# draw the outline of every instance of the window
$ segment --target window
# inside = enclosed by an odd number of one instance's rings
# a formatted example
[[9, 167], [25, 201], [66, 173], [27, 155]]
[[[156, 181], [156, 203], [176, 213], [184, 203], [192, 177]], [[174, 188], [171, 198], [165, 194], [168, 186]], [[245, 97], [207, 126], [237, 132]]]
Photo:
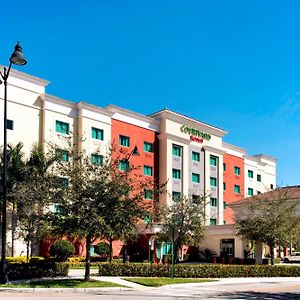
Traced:
[[91, 163], [96, 165], [101, 166], [103, 165], [103, 156], [98, 154], [92, 154], [91, 157]]
[[119, 143], [121, 146], [130, 147], [130, 138], [126, 136], [120, 135], [119, 138]]
[[210, 201], [210, 206], [217, 207], [217, 198], [212, 198], [211, 196]]
[[181, 197], [181, 193], [179, 192], [172, 192], [172, 197], [173, 201], [179, 201]]
[[7, 118], [6, 127], [8, 130], [13, 130], [13, 121], [8, 119]]
[[238, 185], [234, 185], [234, 191], [236, 194], [240, 194], [240, 186]]
[[253, 196], [254, 192], [253, 194], [253, 188], [248, 188], [248, 194], [249, 196]]
[[68, 188], [69, 182], [68, 178], [63, 177], [59, 177], [59, 184], [60, 188], [64, 189]]
[[199, 163], [200, 159], [200, 153], [192, 151], [192, 160], [194, 161], [198, 161]]
[[63, 210], [63, 206], [59, 204], [55, 204], [54, 207], [54, 214], [58, 215], [62, 214]]
[[148, 142], [144, 142], [144, 152], [151, 152], [152, 154], [153, 150], [153, 144]]
[[69, 155], [68, 151], [60, 149], [56, 149], [56, 155], [57, 159], [61, 161], [68, 162], [69, 160]]
[[224, 219], [223, 224], [226, 225], [226, 221]]
[[214, 218], [210, 218], [210, 225], [217, 225], [217, 220]]
[[172, 175], [174, 179], [181, 179], [181, 171], [177, 169], [172, 169]]
[[261, 182], [261, 175], [259, 174], [257, 174], [257, 181], [260, 182]]
[[236, 175], [240, 175], [240, 167], [234, 166], [234, 174]]
[[172, 148], [172, 152], [173, 156], [176, 156], [181, 157], [181, 147], [179, 146], [173, 145]]
[[248, 170], [248, 176], [249, 178], [253, 178], [254, 176], [253, 171], [252, 170]]
[[153, 191], [151, 190], [144, 190], [144, 199], [151, 200], [153, 200]]
[[128, 171], [129, 169], [129, 162], [126, 160], [121, 160], [119, 163], [119, 170], [124, 171]]
[[92, 137], [93, 139], [102, 140], [104, 139], [104, 134], [102, 129], [97, 129], [99, 128], [92, 127], [91, 131]]
[[223, 163], [223, 171], [226, 171], [226, 165], [227, 164]]
[[201, 200], [200, 195], [194, 195], [193, 193], [192, 198], [193, 203], [195, 203], [198, 204], [196, 203], [200, 204]]
[[210, 186], [212, 186], [216, 187], [217, 185], [217, 179], [214, 177], [210, 177]]
[[217, 157], [210, 155], [210, 165], [213, 166], [217, 166]]
[[227, 204], [224, 200], [223, 205], [223, 209], [226, 209], [227, 205]]
[[195, 173], [192, 173], [192, 182], [195, 183], [200, 183], [200, 175]]
[[56, 120], [56, 132], [63, 134], [69, 134], [69, 124], [61, 121]]
[[148, 166], [144, 165], [144, 175], [147, 176], [152, 176], [153, 170], [154, 169], [150, 166]]
[[226, 188], [226, 184], [227, 183], [223, 182], [223, 189], [225, 192]]
[[151, 216], [145, 216], [144, 218], [144, 222], [145, 224], [149, 224], [153, 221], [152, 220]]

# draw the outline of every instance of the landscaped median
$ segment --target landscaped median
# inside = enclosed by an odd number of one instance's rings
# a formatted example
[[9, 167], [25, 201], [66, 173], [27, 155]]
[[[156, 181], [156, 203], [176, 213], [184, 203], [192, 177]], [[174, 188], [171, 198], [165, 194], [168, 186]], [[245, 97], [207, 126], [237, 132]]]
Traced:
[[[174, 266], [174, 277], [181, 278], [221, 278], [244, 277], [296, 277], [300, 276], [300, 266], [268, 265], [200, 265], [178, 264]], [[144, 264], [142, 263], [116, 264], [103, 263], [99, 265], [99, 276], [111, 276], [134, 277], [171, 277], [171, 266], [159, 264]]]

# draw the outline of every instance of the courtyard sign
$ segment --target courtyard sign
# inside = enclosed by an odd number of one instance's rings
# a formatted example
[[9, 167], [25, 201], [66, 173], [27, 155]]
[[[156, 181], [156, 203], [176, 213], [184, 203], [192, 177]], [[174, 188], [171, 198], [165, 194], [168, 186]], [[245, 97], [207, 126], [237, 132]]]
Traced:
[[180, 129], [181, 131], [182, 132], [190, 135], [190, 139], [197, 142], [202, 143], [204, 139], [208, 141], [211, 139], [211, 135], [208, 133], [200, 131], [197, 129], [184, 125], [182, 125]]

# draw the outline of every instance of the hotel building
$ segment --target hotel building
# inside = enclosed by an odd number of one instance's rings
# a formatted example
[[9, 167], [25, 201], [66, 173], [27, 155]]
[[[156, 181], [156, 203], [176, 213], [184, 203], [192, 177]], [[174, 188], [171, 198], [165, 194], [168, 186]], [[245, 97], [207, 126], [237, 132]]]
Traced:
[[[47, 151], [47, 142], [52, 142], [61, 146], [61, 150], [65, 151], [61, 136], [77, 133], [85, 138], [77, 141], [77, 134], [73, 134], [73, 141], [80, 149], [84, 149], [95, 161], [100, 161], [105, 154], [111, 141], [130, 152], [134, 146], [138, 147], [140, 155], [132, 158], [132, 164], [140, 166], [141, 174], [152, 177], [162, 183], [167, 183], [168, 194], [162, 195], [159, 200], [161, 205], [170, 205], [182, 194], [194, 197], [205, 195], [208, 201], [205, 209], [206, 223], [211, 230], [227, 230], [229, 225], [234, 223], [234, 212], [226, 205], [240, 200], [248, 196], [252, 196], [274, 188], [276, 184], [276, 159], [265, 155], [259, 155], [249, 156], [244, 149], [227, 143], [223, 139], [227, 132], [219, 128], [170, 110], [166, 109], [151, 114], [147, 116], [112, 105], [101, 107], [83, 102], [76, 103], [55, 97], [46, 93], [47, 81], [12, 69], [8, 81], [8, 143], [14, 145], [21, 141], [24, 145], [23, 150], [28, 158], [33, 143], [38, 143]], [[3, 85], [0, 85], [0, 115], [3, 115]], [[0, 132], [3, 132], [3, 122], [0, 122]], [[20, 240], [16, 248], [23, 249]], [[218, 249], [221, 237], [219, 237], [216, 243]], [[20, 254], [17, 250], [15, 255]]]

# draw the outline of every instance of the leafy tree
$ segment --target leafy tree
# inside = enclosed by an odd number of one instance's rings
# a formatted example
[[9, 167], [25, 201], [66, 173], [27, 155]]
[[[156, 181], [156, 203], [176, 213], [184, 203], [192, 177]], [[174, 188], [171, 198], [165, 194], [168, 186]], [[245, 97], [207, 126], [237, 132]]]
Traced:
[[290, 234], [299, 223], [299, 219], [295, 217], [295, 201], [291, 200], [292, 196], [287, 188], [283, 188], [272, 191], [250, 198], [243, 207], [243, 214], [236, 219], [237, 234], [251, 241], [262, 241], [270, 247], [271, 260], [271, 264], [274, 264], [274, 249], [279, 242], [287, 245], [290, 238]]
[[162, 231], [159, 235], [159, 238], [163, 240], [169, 240], [167, 233], [174, 228], [178, 233], [178, 237], [174, 244], [174, 248], [175, 262], [177, 257], [178, 251], [183, 245], [194, 246], [199, 246], [200, 241], [204, 238], [205, 232], [205, 212], [204, 208], [206, 203], [206, 196], [200, 196], [196, 199], [193, 199], [192, 196], [185, 196], [183, 195], [176, 199], [175, 198], [173, 205], [161, 209], [160, 218], [163, 227]]

